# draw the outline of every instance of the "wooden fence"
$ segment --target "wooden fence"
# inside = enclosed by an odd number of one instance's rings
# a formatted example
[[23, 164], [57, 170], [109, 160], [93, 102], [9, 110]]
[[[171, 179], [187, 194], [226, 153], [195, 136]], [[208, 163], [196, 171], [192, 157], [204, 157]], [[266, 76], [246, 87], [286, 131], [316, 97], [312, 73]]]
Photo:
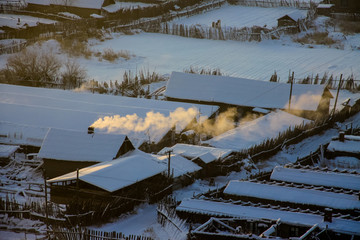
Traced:
[[231, 0], [234, 4], [246, 6], [259, 7], [274, 7], [272, 8], [281, 7], [289, 7], [302, 8], [306, 9], [311, 7], [310, 6], [314, 3], [312, 1], [292, 0]]
[[48, 232], [49, 234], [54, 235], [57, 239], [76, 240], [154, 240], [150, 237], [139, 235], [126, 235], [121, 232], [109, 232], [97, 230], [93, 230], [84, 228], [83, 229], [79, 228], [74, 228], [70, 229], [64, 228], [56, 228], [53, 230]]

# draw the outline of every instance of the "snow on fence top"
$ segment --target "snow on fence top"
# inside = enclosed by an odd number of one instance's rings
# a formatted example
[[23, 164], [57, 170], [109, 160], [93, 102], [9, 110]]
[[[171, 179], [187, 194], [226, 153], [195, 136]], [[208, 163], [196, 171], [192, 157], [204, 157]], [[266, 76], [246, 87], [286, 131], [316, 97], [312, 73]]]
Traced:
[[124, 143], [129, 140], [126, 135], [114, 134], [105, 134], [101, 133], [89, 134], [85, 132], [51, 128], [45, 138], [38, 155], [39, 158], [53, 159], [58, 160], [76, 161], [97, 162], [102, 162], [112, 160], [120, 156], [120, 150]]
[[[172, 154], [170, 158], [170, 165], [171, 175], [172, 173], [174, 178], [184, 175], [188, 173], [192, 173], [201, 170], [201, 167], [196, 164], [193, 162], [179, 155]], [[158, 156], [158, 159], [166, 166], [168, 166], [168, 156]]]
[[230, 148], [239, 151], [261, 143], [267, 139], [270, 139], [278, 136], [282, 132], [286, 130], [291, 127], [298, 125], [310, 123], [312, 121], [281, 111], [276, 111], [249, 122], [242, 124], [238, 127], [217, 136], [209, 140], [203, 142], [212, 146], [220, 148]]
[[4, 145], [0, 144], [0, 158], [8, 158], [15, 152], [19, 149], [19, 146]]
[[331, 172], [323, 172], [305, 169], [301, 169], [285, 168], [281, 166], [276, 166], [272, 172], [270, 179], [272, 180], [288, 182], [307, 184], [317, 186], [322, 186], [342, 188], [345, 189], [360, 190], [360, 175], [347, 174]]
[[199, 157], [206, 163], [208, 163], [214, 160], [216, 160], [224, 158], [230, 155], [233, 151], [234, 150], [223, 148], [218, 148], [199, 146], [195, 145], [183, 144], [177, 144], [170, 148], [167, 148], [167, 147], [161, 150], [158, 154], [165, 154], [170, 150], [175, 154], [179, 154], [187, 158], [191, 159]]
[[249, 206], [244, 206], [221, 202], [216, 202], [197, 199], [184, 199], [176, 209], [178, 211], [201, 214], [205, 214], [210, 216], [225, 217], [233, 217], [245, 219], [252, 219], [256, 220], [267, 219], [276, 221], [280, 218], [281, 222], [293, 225], [309, 226], [310, 227], [317, 223], [321, 229], [327, 228], [330, 230], [351, 234], [359, 235], [360, 223], [359, 221], [354, 221], [337, 218], [333, 218], [331, 223], [323, 221], [323, 216], [318, 215], [295, 212], [284, 211], [266, 208], [261, 208]]
[[327, 151], [336, 152], [344, 152], [351, 153], [360, 154], [360, 137], [358, 136], [345, 135], [344, 140], [345, 141], [336, 140], [332, 140], [328, 146], [327, 149]]
[[271, 185], [252, 182], [234, 180], [229, 182], [224, 191], [224, 194], [239, 196], [249, 197], [261, 199], [267, 199], [275, 201], [296, 203], [297, 204], [314, 205], [312, 206], [326, 207], [335, 209], [350, 210], [360, 209], [360, 202], [357, 195], [350, 195], [341, 193], [337, 193], [320, 191], [312, 189], [307, 189], [287, 187], [275, 185]]
[[69, 1], [65, 0], [27, 0], [27, 3], [39, 5], [55, 5], [62, 6], [75, 7], [82, 8], [97, 9], [101, 9], [104, 3], [104, 0], [73, 0]]
[[[139, 150], [136, 150], [123, 157], [110, 161], [100, 163], [89, 167], [83, 168], [79, 170], [79, 179], [92, 185], [96, 186], [109, 192], [113, 192], [123, 188], [161, 173], [165, 171], [167, 167], [159, 162], [156, 157], [154, 157]], [[77, 172], [75, 171], [52, 179], [47, 182], [53, 183], [77, 180]]]
[[[290, 88], [290, 84], [285, 83], [271, 82], [247, 79], [222, 76], [193, 74], [176, 72], [172, 73], [166, 87], [165, 96], [170, 98], [209, 102], [212, 103], [222, 103], [240, 106], [267, 108], [276, 109], [284, 109], [288, 107]], [[294, 84], [292, 89], [291, 110], [301, 110], [316, 111], [322, 98], [322, 96], [326, 88], [322, 85], [298, 84]]]

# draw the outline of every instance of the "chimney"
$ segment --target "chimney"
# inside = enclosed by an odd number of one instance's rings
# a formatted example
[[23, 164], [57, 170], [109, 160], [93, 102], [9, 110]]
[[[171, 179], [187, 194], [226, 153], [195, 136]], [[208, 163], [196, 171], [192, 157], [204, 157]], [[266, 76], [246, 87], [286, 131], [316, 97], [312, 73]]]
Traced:
[[345, 138], [345, 133], [342, 131], [340, 131], [339, 134], [339, 140], [340, 142], [344, 142]]
[[94, 134], [94, 127], [90, 127], [92, 126], [88, 127], [88, 134]]
[[324, 211], [324, 221], [326, 222], [330, 222], [331, 224], [332, 220], [332, 211], [334, 211], [330, 208], [325, 208]]

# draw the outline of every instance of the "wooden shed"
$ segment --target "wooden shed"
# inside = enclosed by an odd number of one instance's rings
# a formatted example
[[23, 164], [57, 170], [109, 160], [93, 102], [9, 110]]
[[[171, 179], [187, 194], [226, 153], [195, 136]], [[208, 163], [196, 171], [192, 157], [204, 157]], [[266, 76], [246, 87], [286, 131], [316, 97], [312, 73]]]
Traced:
[[113, 160], [130, 151], [135, 149], [133, 145], [126, 135], [107, 134], [99, 133], [92, 133], [68, 130], [51, 128], [46, 136], [39, 152], [38, 157], [44, 160], [44, 166], [47, 176], [51, 178], [83, 168], [98, 163]]
[[80, 198], [88, 200], [93, 200], [97, 201], [103, 199], [109, 200], [113, 196], [120, 196], [127, 200], [135, 199], [144, 201], [155, 195], [166, 187], [168, 183], [166, 174], [164, 174], [167, 168], [164, 164], [155, 157], [139, 150], [135, 150], [126, 154], [122, 157], [113, 160], [100, 163], [48, 180], [51, 185], [51, 196], [53, 201], [61, 203], [69, 203], [76, 193]]

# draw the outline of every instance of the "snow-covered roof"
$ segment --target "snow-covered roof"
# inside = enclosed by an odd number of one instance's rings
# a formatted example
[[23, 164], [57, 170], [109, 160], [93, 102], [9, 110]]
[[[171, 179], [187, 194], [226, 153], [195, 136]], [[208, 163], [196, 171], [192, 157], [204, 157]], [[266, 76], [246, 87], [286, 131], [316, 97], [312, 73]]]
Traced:
[[[88, 127], [99, 120], [109, 120], [103, 128], [96, 128], [96, 131], [127, 135], [134, 145], [138, 147], [145, 141], [149, 141], [157, 143], [163, 138], [174, 125], [176, 125], [176, 131], [181, 131], [193, 120], [195, 116], [198, 117], [200, 111], [200, 119], [205, 119], [213, 114], [219, 107], [213, 106], [156, 100], [96, 94], [85, 92], [77, 92], [54, 89], [38, 88], [0, 84], [0, 107], [1, 111], [0, 118], [0, 122], [10, 122], [14, 124], [29, 125], [40, 127], [49, 127], [73, 130], [79, 131]], [[135, 129], [136, 123], [145, 123], [149, 125], [142, 124], [143, 129]], [[117, 120], [123, 120], [130, 124], [117, 123]], [[161, 128], [156, 128], [156, 123], [162, 123], [162, 124]], [[160, 116], [164, 117], [164, 121], [158, 121]], [[165, 127], [163, 123], [168, 123]]]
[[314, 205], [312, 206], [326, 207], [334, 209], [351, 210], [360, 209], [360, 202], [357, 195], [352, 195], [340, 193], [329, 192], [312, 189], [298, 188], [273, 185], [244, 181], [233, 180], [228, 183], [224, 191], [224, 194], [256, 198], [284, 202], [289, 202], [297, 204]]
[[344, 152], [351, 153], [360, 154], [360, 136], [357, 136], [345, 135], [345, 139], [343, 142], [338, 140], [332, 140], [328, 146], [327, 149], [327, 151], [336, 152]]
[[8, 158], [15, 152], [19, 149], [19, 146], [5, 145], [0, 144], [0, 158]]
[[317, 8], [330, 8], [334, 6], [334, 4], [318, 4]]
[[339, 173], [331, 172], [327, 172], [317, 171], [305, 169], [299, 169], [287, 168], [280, 166], [276, 166], [273, 170], [270, 179], [272, 180], [288, 182], [307, 184], [317, 186], [321, 186], [334, 187], [348, 189], [356, 190], [360, 190], [360, 175], [348, 174]]
[[49, 130], [49, 128], [26, 125], [7, 122], [0, 121], [0, 143], [10, 144], [27, 145], [39, 147], [41, 146], [44, 138]]
[[311, 121], [303, 118], [292, 115], [283, 111], [278, 110], [249, 122], [241, 123], [239, 127], [235, 128], [204, 142], [214, 147], [223, 148], [230, 148], [239, 151], [261, 143], [265, 140], [276, 137], [282, 132], [286, 130], [291, 127], [298, 125], [310, 123]]
[[200, 157], [205, 163], [208, 163], [212, 161], [224, 158], [231, 154], [233, 150], [225, 148], [221, 148], [207, 147], [195, 145], [185, 144], [177, 144], [169, 148], [167, 147], [161, 150], [158, 154], [162, 155], [171, 150], [173, 154], [179, 154], [187, 158], [192, 159]]
[[[123, 157], [110, 161], [103, 162], [89, 167], [83, 168], [79, 170], [79, 179], [92, 185], [96, 186], [109, 192], [113, 192], [161, 173], [168, 168], [155, 157], [139, 150], [134, 150]], [[77, 179], [77, 172], [75, 171], [49, 180], [47, 181], [51, 183], [61, 182], [75, 180]]]
[[297, 20], [304, 19], [306, 16], [306, 12], [302, 11], [295, 11], [291, 12], [287, 14], [282, 17], [278, 18], [280, 19], [283, 18], [287, 16], [294, 20], [295, 21], [299, 21]]
[[53, 5], [66, 6], [82, 8], [97, 9], [101, 9], [104, 3], [104, 0], [70, 0], [72, 1], [64, 0], [26, 0], [28, 3], [40, 5], [48, 5], [52, 4]]
[[329, 222], [324, 222], [323, 216], [311, 214], [296, 212], [284, 211], [267, 208], [261, 208], [249, 206], [235, 205], [235, 204], [197, 199], [184, 199], [176, 209], [178, 211], [182, 211], [192, 213], [204, 214], [221, 217], [233, 217], [245, 219], [252, 219], [256, 220], [267, 219], [277, 221], [280, 217], [281, 222], [293, 225], [312, 226], [315, 224], [319, 224], [319, 228], [322, 229], [328, 228], [330, 230], [351, 234], [359, 235], [360, 223], [359, 221], [354, 221], [338, 218], [333, 218], [331, 223]]
[[[223, 103], [242, 106], [277, 109], [284, 109], [288, 107], [290, 88], [290, 84], [255, 80], [221, 76], [193, 74], [177, 72], [172, 72], [171, 76], [166, 87], [165, 96], [170, 98], [199, 101], [214, 103]], [[325, 86], [321, 85], [301, 84], [293, 84], [291, 106], [291, 110], [308, 110], [313, 111], [317, 110], [320, 101], [324, 92]]]
[[[201, 167], [199, 166], [193, 162], [177, 154], [171, 154], [170, 160], [170, 164], [171, 174], [174, 173], [173, 177], [178, 177], [184, 175], [188, 173], [192, 173], [201, 170]], [[168, 156], [157, 156], [157, 157], [167, 168], [168, 164]]]
[[129, 141], [125, 135], [105, 134], [101, 133], [89, 134], [85, 131], [77, 131], [51, 128], [45, 138], [38, 155], [39, 158], [43, 158], [60, 160], [75, 161], [98, 162], [102, 162], [112, 160], [118, 156], [120, 148], [125, 141]]

